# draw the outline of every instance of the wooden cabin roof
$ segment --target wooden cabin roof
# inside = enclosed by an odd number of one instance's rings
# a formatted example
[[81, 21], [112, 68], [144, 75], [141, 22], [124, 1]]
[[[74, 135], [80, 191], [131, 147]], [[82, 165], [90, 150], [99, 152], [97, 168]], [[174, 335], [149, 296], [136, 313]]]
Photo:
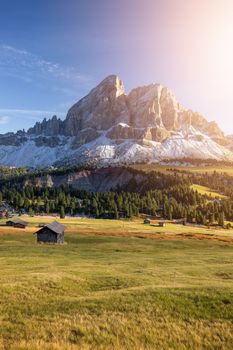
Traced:
[[49, 224], [44, 225], [39, 231], [36, 232], [38, 232], [42, 231], [45, 228], [47, 228], [58, 234], [62, 234], [64, 232], [65, 228], [65, 226], [56, 221], [53, 222]]
[[8, 219], [7, 223], [10, 222], [14, 223], [15, 224], [19, 224], [27, 226], [28, 224], [28, 222], [24, 221], [19, 218], [13, 218], [9, 220]]

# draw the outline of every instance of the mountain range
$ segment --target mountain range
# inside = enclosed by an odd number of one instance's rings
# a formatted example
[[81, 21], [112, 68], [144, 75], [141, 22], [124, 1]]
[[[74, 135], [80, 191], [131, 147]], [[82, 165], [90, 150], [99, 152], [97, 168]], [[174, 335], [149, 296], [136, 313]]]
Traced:
[[224, 134], [215, 122], [209, 122], [200, 114], [184, 108], [177, 100], [175, 96], [168, 88], [158, 84], [152, 84], [133, 89], [129, 94], [125, 93], [123, 81], [114, 74], [105, 79], [86, 96], [72, 106], [67, 113], [65, 120], [61, 120], [54, 116], [49, 120], [38, 122], [27, 131], [19, 131], [15, 133], [0, 134], [0, 164], [11, 166], [45, 167], [50, 166], [86, 164], [111, 165], [116, 165], [146, 162], [158, 162], [165, 159], [170, 160], [186, 158], [226, 160], [233, 161], [233, 138]]

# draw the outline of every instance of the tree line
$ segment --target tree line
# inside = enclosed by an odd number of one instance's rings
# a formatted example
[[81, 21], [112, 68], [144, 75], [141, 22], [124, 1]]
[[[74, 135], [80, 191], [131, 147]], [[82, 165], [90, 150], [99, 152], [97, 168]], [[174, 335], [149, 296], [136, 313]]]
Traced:
[[[192, 174], [178, 174], [180, 173], [165, 174], [158, 172], [152, 172], [146, 175], [146, 179], [140, 189], [135, 179], [131, 180], [125, 187], [112, 191], [96, 193], [78, 189], [70, 186], [50, 187], [45, 187], [25, 186], [22, 182], [22, 174], [19, 175], [18, 180], [2, 182], [0, 186], [0, 202], [5, 201], [9, 204], [16, 210], [20, 212], [28, 212], [30, 215], [44, 213], [49, 214], [60, 213], [60, 216], [82, 214], [92, 216], [98, 218], [130, 218], [133, 216], [138, 216], [140, 212], [147, 215], [158, 216], [169, 220], [176, 219], [181, 219], [186, 222], [208, 225], [216, 223], [223, 226], [225, 220], [233, 221], [233, 193], [232, 178], [222, 174], [204, 174], [196, 176]], [[202, 195], [191, 188], [192, 183], [197, 183], [222, 192], [227, 195], [226, 199], [220, 200], [207, 195]], [[131, 171], [137, 174], [142, 173], [135, 169]]]

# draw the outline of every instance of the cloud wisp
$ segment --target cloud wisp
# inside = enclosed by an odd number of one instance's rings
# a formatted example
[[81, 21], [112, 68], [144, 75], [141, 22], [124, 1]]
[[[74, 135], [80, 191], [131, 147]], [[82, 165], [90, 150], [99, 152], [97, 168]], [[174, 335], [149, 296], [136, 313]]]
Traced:
[[[92, 84], [92, 78], [84, 75], [80, 74], [77, 68], [50, 61], [45, 59], [26, 50], [19, 49], [12, 46], [0, 44], [0, 79], [2, 82], [2, 86], [6, 85], [6, 93], [3, 88], [1, 92], [0, 119], [1, 130], [8, 131], [18, 130], [23, 127], [28, 128], [33, 123], [37, 121], [41, 121], [45, 118], [50, 119], [54, 114], [63, 119], [65, 116], [69, 107], [83, 96], [83, 90], [88, 89]], [[31, 106], [27, 109], [21, 108], [22, 104], [27, 106], [28, 98]], [[18, 93], [17, 98], [14, 98], [14, 93]], [[6, 94], [5, 105], [2, 104], [4, 100]], [[20, 90], [17, 89], [19, 84]]]
[[7, 124], [10, 120], [12, 118], [22, 118], [22, 117], [29, 120], [36, 121], [42, 120], [44, 118], [50, 118], [54, 115], [56, 115], [62, 118], [66, 117], [65, 116], [65, 113], [55, 111], [39, 110], [35, 110], [15, 109], [0, 109], [0, 124]]
[[88, 82], [90, 78], [81, 74], [73, 67], [67, 67], [57, 63], [46, 60], [39, 56], [24, 50], [19, 49], [8, 45], [0, 45], [0, 73], [16, 78], [24, 80], [26, 82], [30, 82], [34, 80], [38, 77], [44, 79], [59, 79], [64, 81], [77, 82]]
[[10, 117], [8, 116], [0, 116], [0, 125], [4, 125], [9, 123], [10, 119]]

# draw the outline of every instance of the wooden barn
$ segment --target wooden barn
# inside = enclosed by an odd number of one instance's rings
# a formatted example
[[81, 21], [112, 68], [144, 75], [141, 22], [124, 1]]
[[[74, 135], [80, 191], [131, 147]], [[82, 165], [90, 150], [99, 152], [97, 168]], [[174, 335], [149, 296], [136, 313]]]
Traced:
[[0, 210], [0, 219], [2, 219], [6, 217], [7, 213], [5, 210]]
[[28, 223], [27, 222], [22, 220], [18, 218], [13, 218], [9, 220], [6, 223], [7, 226], [11, 226], [17, 228], [21, 228], [23, 229], [27, 227], [28, 225]]
[[159, 222], [159, 227], [165, 227], [166, 226], [165, 222]]
[[52, 222], [52, 223], [45, 225], [41, 228], [35, 233], [37, 236], [37, 242], [40, 243], [60, 243], [58, 244], [64, 243], [64, 236], [65, 226], [61, 224], [56, 221]]

